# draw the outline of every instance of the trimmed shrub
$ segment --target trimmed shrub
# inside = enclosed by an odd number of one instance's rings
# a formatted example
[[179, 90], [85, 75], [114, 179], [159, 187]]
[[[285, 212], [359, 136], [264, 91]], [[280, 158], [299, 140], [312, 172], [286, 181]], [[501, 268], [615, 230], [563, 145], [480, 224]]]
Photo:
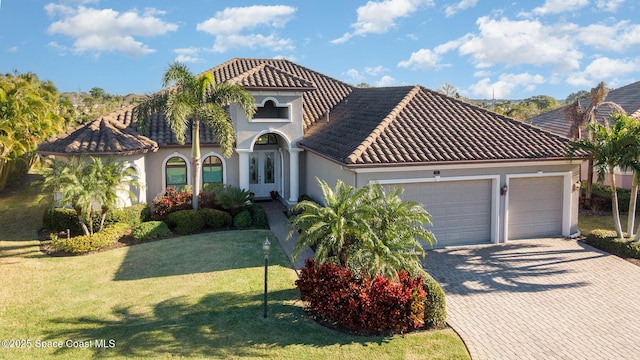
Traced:
[[77, 214], [74, 209], [60, 208], [48, 208], [43, 215], [43, 227], [49, 230], [57, 232], [69, 230], [73, 234], [81, 234], [82, 231]]
[[218, 194], [220, 194], [225, 188], [224, 184], [218, 183], [205, 183], [199, 195], [199, 208], [204, 208], [223, 209], [217, 202]]
[[398, 278], [392, 281], [381, 276], [377, 276], [372, 279], [367, 276], [356, 277], [350, 270], [343, 266], [327, 263], [317, 266], [314, 259], [307, 259], [305, 267], [301, 269], [300, 276], [296, 283], [301, 295], [301, 299], [309, 303], [309, 308], [325, 321], [337, 324], [347, 329], [363, 333], [382, 334], [404, 333], [411, 330], [423, 328], [425, 323], [425, 307], [426, 298], [422, 277], [411, 277], [404, 271], [398, 272]]
[[601, 250], [605, 251], [623, 258], [631, 258], [640, 259], [640, 243], [632, 241], [631, 239], [623, 239], [617, 238], [617, 232], [609, 230], [597, 229], [591, 232], [585, 239], [585, 242], [590, 245]]
[[251, 214], [248, 209], [247, 211], [246, 209], [241, 211], [233, 218], [233, 224], [236, 228], [241, 229], [245, 229], [251, 226], [252, 224], [252, 219]]
[[197, 210], [189, 209], [191, 210], [182, 210], [171, 213], [167, 216], [166, 221], [170, 228], [174, 229], [176, 233], [183, 235], [190, 234], [197, 232], [203, 229], [206, 225], [205, 220], [199, 213]]
[[147, 221], [149, 222], [144, 222], [135, 227], [131, 234], [133, 238], [136, 243], [144, 241], [152, 240], [161, 238], [166, 237], [172, 234], [168, 227], [166, 223], [161, 221]]
[[424, 323], [426, 328], [444, 328], [446, 325], [446, 304], [445, 293], [437, 281], [432, 278], [430, 274], [425, 273], [423, 281], [423, 288], [426, 294], [426, 297], [424, 313]]
[[232, 221], [232, 218], [230, 214], [224, 211], [215, 209], [208, 208], [207, 208], [197, 210], [200, 214], [200, 215], [205, 221], [206, 226], [215, 229], [220, 228], [231, 225]]
[[254, 203], [248, 207], [248, 209], [251, 215], [253, 224], [256, 228], [265, 229], [270, 229], [266, 210], [262, 206]]
[[105, 219], [105, 225], [120, 222], [124, 222], [129, 224], [135, 227], [143, 222], [150, 220], [151, 215], [150, 210], [148, 204], [143, 203], [121, 208], [123, 209], [116, 209], [107, 214], [107, 216]]
[[187, 190], [179, 191], [173, 188], [167, 188], [166, 192], [155, 197], [152, 202], [153, 207], [152, 220], [162, 220], [166, 219], [168, 215], [174, 212], [182, 210], [187, 210], [192, 208], [192, 203], [193, 195]]
[[56, 250], [76, 254], [85, 253], [98, 250], [102, 248], [107, 247], [114, 244], [127, 233], [130, 228], [130, 225], [125, 223], [118, 223], [106, 228], [99, 232], [92, 235], [85, 235], [73, 237], [67, 240], [66, 238], [59, 238], [55, 235], [52, 235], [51, 246]]

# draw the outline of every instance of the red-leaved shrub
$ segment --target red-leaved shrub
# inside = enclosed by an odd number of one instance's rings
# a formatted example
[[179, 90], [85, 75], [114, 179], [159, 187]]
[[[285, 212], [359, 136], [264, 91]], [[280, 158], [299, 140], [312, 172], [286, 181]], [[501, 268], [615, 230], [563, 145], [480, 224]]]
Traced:
[[422, 285], [423, 279], [419, 277], [414, 278], [403, 271], [399, 273], [397, 279], [390, 280], [378, 275], [372, 279], [367, 276], [356, 277], [350, 270], [342, 266], [328, 263], [316, 266], [314, 259], [307, 259], [304, 267], [296, 284], [301, 294], [301, 298], [309, 303], [309, 308], [324, 320], [337, 324], [347, 329], [363, 333], [389, 334], [402, 333], [423, 327], [426, 296]]
[[193, 195], [189, 192], [185, 190], [181, 191], [168, 187], [165, 193], [157, 196], [152, 200], [153, 208], [152, 220], [165, 220], [168, 214], [181, 210], [185, 210], [192, 209], [192, 203]]

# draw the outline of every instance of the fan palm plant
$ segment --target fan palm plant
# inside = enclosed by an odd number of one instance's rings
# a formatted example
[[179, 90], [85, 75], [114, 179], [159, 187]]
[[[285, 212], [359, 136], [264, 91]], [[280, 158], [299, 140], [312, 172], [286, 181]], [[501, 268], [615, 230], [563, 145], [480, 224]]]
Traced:
[[223, 156], [228, 158], [232, 155], [235, 136], [228, 112], [223, 108], [234, 103], [239, 105], [244, 111], [247, 118], [251, 118], [255, 112], [255, 102], [250, 93], [240, 86], [227, 83], [216, 83], [211, 72], [207, 72], [194, 76], [185, 65], [179, 62], [173, 62], [164, 73], [163, 80], [163, 87], [171, 87], [147, 98], [138, 105], [135, 112], [136, 121], [143, 130], [147, 128], [150, 118], [157, 113], [163, 113], [179, 144], [184, 144], [187, 130], [191, 126], [191, 165], [193, 184], [193, 208], [198, 209], [198, 195], [200, 191], [201, 160], [200, 147], [200, 125], [204, 124], [212, 130], [221, 147]]

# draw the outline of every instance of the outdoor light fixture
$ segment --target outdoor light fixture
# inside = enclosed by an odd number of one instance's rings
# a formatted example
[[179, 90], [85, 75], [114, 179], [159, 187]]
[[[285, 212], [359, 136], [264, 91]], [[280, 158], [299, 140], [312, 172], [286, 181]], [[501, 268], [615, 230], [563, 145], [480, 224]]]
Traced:
[[507, 194], [508, 188], [508, 187], [506, 184], [502, 186], [500, 190], [500, 194], [503, 196]]
[[581, 187], [581, 183], [578, 181], [573, 184], [573, 189], [574, 193], [575, 191], [579, 191]]
[[268, 269], [268, 257], [270, 249], [270, 242], [267, 237], [265, 240], [262, 246], [264, 254], [265, 265], [264, 272], [264, 290], [263, 313], [263, 317], [266, 318], [267, 316], [267, 291]]

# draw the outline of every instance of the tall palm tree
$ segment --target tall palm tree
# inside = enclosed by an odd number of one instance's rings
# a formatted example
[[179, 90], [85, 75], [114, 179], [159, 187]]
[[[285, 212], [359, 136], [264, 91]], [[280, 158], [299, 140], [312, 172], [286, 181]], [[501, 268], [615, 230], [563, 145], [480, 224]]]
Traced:
[[629, 159], [637, 154], [637, 135], [628, 129], [624, 116], [616, 117], [616, 122], [610, 126], [600, 124], [596, 122], [588, 124], [586, 129], [591, 135], [591, 139], [580, 139], [569, 142], [567, 149], [567, 156], [571, 157], [579, 150], [583, 150], [588, 151], [593, 159], [593, 164], [597, 172], [599, 181], [602, 181], [607, 174], [611, 184], [611, 191], [614, 225], [618, 237], [624, 237], [621, 226], [616, 182], [614, 173], [616, 167], [622, 167], [633, 162]]
[[193, 208], [198, 209], [198, 196], [200, 188], [201, 163], [200, 144], [200, 127], [201, 123], [211, 128], [221, 146], [223, 156], [228, 158], [232, 155], [235, 136], [228, 112], [223, 108], [234, 103], [239, 105], [244, 111], [247, 118], [251, 118], [255, 112], [255, 102], [250, 93], [240, 86], [227, 83], [216, 83], [211, 72], [206, 72], [196, 76], [192, 74], [186, 66], [179, 62], [172, 62], [164, 73], [163, 80], [163, 87], [171, 87], [145, 99], [137, 106], [135, 114], [137, 122], [143, 130], [147, 127], [150, 117], [159, 112], [162, 112], [180, 144], [184, 144], [187, 129], [191, 125], [192, 139], [191, 165], [193, 184]]
[[[576, 139], [583, 139], [582, 130], [586, 125], [597, 121], [597, 108], [605, 105], [610, 107], [615, 112], [624, 112], [623, 108], [614, 102], [605, 102], [608, 91], [604, 82], [600, 82], [596, 87], [592, 88], [590, 92], [589, 103], [585, 109], [583, 109], [579, 99], [564, 109], [564, 116], [571, 124], [571, 128], [572, 137]], [[588, 158], [588, 170], [585, 199], [585, 206], [591, 206], [591, 202], [594, 171], [594, 161], [592, 157]], [[586, 135], [586, 139], [590, 139], [591, 133], [587, 130]]]

